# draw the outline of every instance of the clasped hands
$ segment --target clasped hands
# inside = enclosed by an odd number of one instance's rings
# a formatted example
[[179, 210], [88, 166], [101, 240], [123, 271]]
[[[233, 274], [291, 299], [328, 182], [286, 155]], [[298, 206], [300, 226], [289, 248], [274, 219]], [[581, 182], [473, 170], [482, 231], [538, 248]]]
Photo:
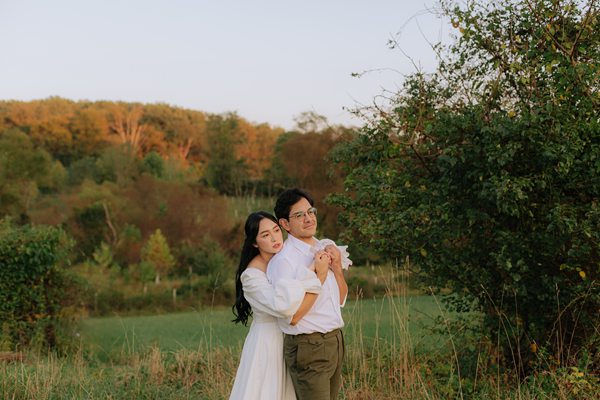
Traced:
[[313, 267], [318, 276], [322, 275], [326, 275], [329, 268], [335, 273], [342, 273], [341, 253], [337, 246], [333, 245], [327, 245], [324, 250], [320, 250], [315, 253]]

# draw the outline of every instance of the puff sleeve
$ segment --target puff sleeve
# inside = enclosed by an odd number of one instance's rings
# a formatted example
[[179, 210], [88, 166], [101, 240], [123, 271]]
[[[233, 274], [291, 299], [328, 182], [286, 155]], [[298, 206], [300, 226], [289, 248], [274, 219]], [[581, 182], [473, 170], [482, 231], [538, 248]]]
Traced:
[[300, 306], [304, 298], [305, 293], [320, 293], [321, 289], [321, 283], [314, 273], [312, 277], [308, 274], [301, 279], [292, 279], [284, 278], [279, 280], [275, 285], [271, 285], [263, 272], [254, 268], [249, 268], [241, 275], [241, 280], [245, 297], [255, 312], [262, 312], [278, 318], [289, 318], [294, 315]]

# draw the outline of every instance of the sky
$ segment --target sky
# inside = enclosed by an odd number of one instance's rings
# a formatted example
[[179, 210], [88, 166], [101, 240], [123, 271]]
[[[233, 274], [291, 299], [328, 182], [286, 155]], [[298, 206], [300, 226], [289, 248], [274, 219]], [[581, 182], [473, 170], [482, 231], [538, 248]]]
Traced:
[[[159, 102], [212, 113], [234, 112], [250, 121], [293, 129], [295, 117], [308, 110], [325, 116], [331, 124], [362, 125], [346, 109], [369, 104], [384, 90], [395, 90], [402, 84], [403, 76], [418, 68], [432, 72], [437, 64], [429, 43], [449, 41], [451, 26], [432, 12], [436, 0], [305, 0], [301, 1], [261, 0], [0, 0], [0, 100], [29, 100], [58, 96], [74, 100], [106, 100], [151, 103]], [[389, 39], [396, 40], [401, 50], [388, 48]], [[370, 70], [359, 78], [350, 75]]]

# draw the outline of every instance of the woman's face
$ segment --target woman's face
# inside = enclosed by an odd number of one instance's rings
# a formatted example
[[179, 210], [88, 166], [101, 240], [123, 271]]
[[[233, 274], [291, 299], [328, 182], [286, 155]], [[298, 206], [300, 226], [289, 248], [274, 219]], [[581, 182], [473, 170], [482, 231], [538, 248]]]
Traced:
[[256, 239], [256, 245], [260, 251], [271, 254], [275, 254], [281, 250], [283, 243], [283, 238], [280, 226], [267, 218], [263, 218], [259, 224], [259, 230]]

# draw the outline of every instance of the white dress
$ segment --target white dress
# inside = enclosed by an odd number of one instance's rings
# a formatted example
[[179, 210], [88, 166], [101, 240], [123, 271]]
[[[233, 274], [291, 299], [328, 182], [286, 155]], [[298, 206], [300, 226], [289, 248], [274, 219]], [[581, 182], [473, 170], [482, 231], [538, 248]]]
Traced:
[[256, 268], [249, 267], [242, 273], [241, 280], [245, 297], [250, 304], [253, 312], [253, 320], [244, 344], [239, 365], [231, 394], [229, 400], [295, 400], [296, 398], [291, 380], [284, 362], [283, 351], [283, 335], [277, 323], [277, 318], [291, 318], [298, 309], [306, 292], [319, 293], [321, 289], [321, 283], [314, 273], [301, 280], [282, 279], [275, 288], [270, 284], [265, 273]]

